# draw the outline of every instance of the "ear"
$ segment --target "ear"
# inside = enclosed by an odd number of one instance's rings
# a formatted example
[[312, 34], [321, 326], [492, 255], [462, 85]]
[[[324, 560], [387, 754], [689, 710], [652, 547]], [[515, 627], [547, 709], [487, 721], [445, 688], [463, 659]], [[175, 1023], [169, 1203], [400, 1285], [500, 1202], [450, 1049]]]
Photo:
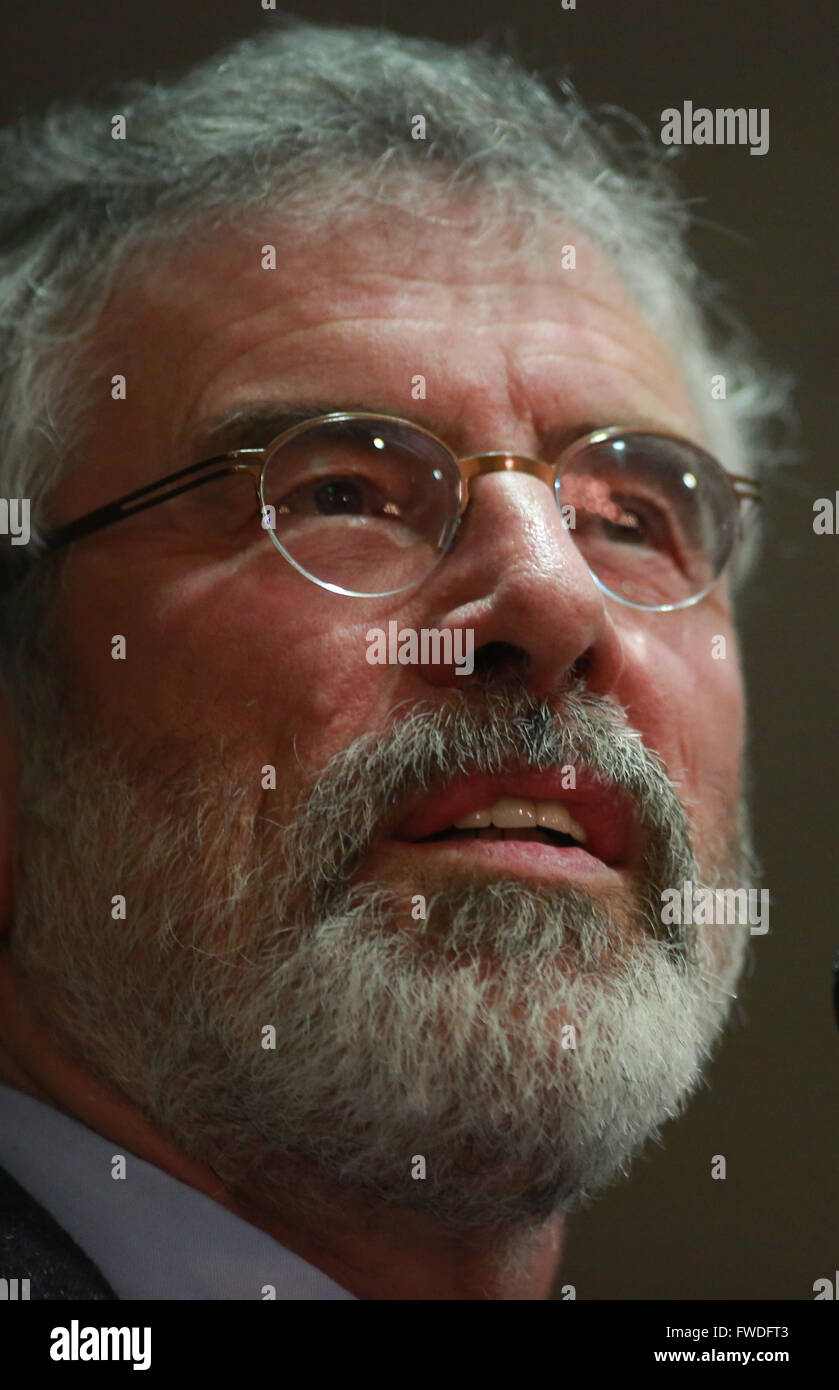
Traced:
[[6, 936], [10, 925], [13, 905], [13, 886], [19, 769], [19, 758], [16, 740], [5, 694], [0, 685], [0, 939]]

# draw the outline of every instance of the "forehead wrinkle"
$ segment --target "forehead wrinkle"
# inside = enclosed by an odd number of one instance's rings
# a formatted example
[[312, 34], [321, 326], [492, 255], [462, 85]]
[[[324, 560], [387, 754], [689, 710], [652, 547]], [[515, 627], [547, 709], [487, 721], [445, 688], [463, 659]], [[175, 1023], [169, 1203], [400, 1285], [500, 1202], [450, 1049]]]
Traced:
[[[445, 411], [432, 413], [421, 403], [391, 397], [387, 386], [361, 397], [336, 385], [331, 394], [318, 383], [310, 397], [306, 389], [260, 386], [257, 396], [242, 395], [228, 406], [214, 406], [208, 419], [188, 422], [183, 429], [184, 445], [199, 455], [247, 445], [245, 430], [228, 441], [209, 439], [210, 431], [215, 436], [229, 419], [232, 428], [236, 415], [279, 415], [305, 406], [309, 401], [311, 417], [337, 410], [367, 410], [414, 420], [451, 445], [472, 453], [478, 448], [505, 447], [505, 439], [482, 445], [468, 445], [453, 415], [462, 416], [464, 398], [475, 393], [474, 383], [462, 380], [456, 389], [452, 378], [457, 376], [456, 367], [447, 376], [456, 397]], [[592, 429], [618, 425], [630, 428], [685, 429], [684, 420], [674, 425], [672, 409], [668, 406], [662, 419], [662, 399], [631, 354], [621, 349], [621, 361], [601, 362], [611, 375], [623, 376], [645, 395], [642, 411], [631, 392], [621, 391], [600, 407], [593, 393], [575, 404], [571, 422], [551, 418], [554, 407], [559, 417], [569, 411], [562, 401], [562, 380], [558, 377], [556, 404], [547, 399], [543, 391], [525, 380], [509, 349], [503, 346], [506, 393], [518, 423], [529, 422], [535, 440], [550, 440], [549, 453], [554, 451], [558, 439], [568, 442]], [[591, 367], [589, 356], [564, 350], [558, 356]], [[268, 434], [254, 423], [254, 444], [269, 442]], [[375, 376], [378, 354], [370, 361], [370, 371]], [[529, 447], [538, 454], [545, 447], [538, 443]], [[651, 396], [656, 400], [651, 414], [648, 402]], [[544, 359], [555, 355], [547, 352], [535, 356]], [[685, 432], [697, 429], [693, 419]], [[611, 335], [597, 332], [612, 344]], [[212, 389], [207, 385], [201, 397]], [[200, 415], [200, 403], [193, 415]]]
[[[451, 268], [451, 277], [464, 270], [445, 260], [432, 274], [424, 275], [409, 267], [404, 274], [387, 271], [366, 272], [363, 268], [346, 271], [337, 266], [313, 286], [306, 286], [294, 293], [284, 307], [299, 323], [284, 329], [283, 336], [291, 345], [303, 334], [334, 333], [336, 338], [356, 325], [389, 327], [397, 322], [416, 332], [434, 332], [444, 320], [428, 317], [406, 317], [404, 304], [377, 305], [377, 313], [354, 313], [336, 316], [334, 300], [328, 315], [315, 312], [318, 297], [341, 285], [360, 285], [368, 298], [381, 293], [381, 285], [376, 289], [376, 281], [425, 288], [428, 284], [450, 285], [449, 294], [461, 300], [476, 299], [472, 289], [481, 286], [509, 291], [512, 296], [523, 285], [538, 286], [544, 279], [531, 258], [520, 258], [519, 267], [525, 275], [512, 279], [480, 280], [476, 283], [440, 279]], [[551, 288], [556, 290], [559, 319], [540, 319], [535, 323], [527, 318], [496, 320], [489, 324], [463, 325], [476, 337], [528, 327], [545, 332], [572, 332], [586, 305], [594, 307], [609, 324], [616, 324], [619, 332], [611, 334], [604, 323], [583, 322], [582, 331], [588, 341], [606, 341], [635, 362], [622, 368], [628, 378], [649, 392], [651, 385], [640, 376], [646, 362], [653, 370], [661, 364], [655, 349], [659, 343], [682, 387], [680, 374], [664, 345], [641, 315], [627, 290], [607, 261], [599, 257], [595, 269], [601, 278], [608, 275], [611, 291], [604, 296], [577, 279], [565, 286], [557, 279]], [[272, 291], [267, 302], [237, 306], [235, 298], [229, 302], [229, 308], [242, 310], [229, 322], [212, 326], [205, 350], [214, 354], [218, 341], [238, 337], [240, 356], [263, 349], [275, 328], [257, 343], [244, 341], [246, 331], [277, 314], [284, 281], [263, 281]], [[188, 398], [179, 391], [174, 423], [174, 434], [182, 433], [184, 420], [190, 415], [197, 394], [199, 403], [210, 386], [203, 382]], [[354, 344], [355, 360], [366, 350], [376, 359], [381, 353], [381, 344], [372, 341]], [[188, 311], [198, 295], [193, 289], [180, 304], [181, 321], [187, 329], [191, 326]], [[589, 363], [584, 355], [563, 351], [566, 360], [598, 369], [606, 367], [604, 362]], [[173, 344], [173, 353], [181, 361], [192, 356], [187, 333], [179, 348]], [[446, 426], [439, 418], [426, 426], [439, 434]], [[533, 362], [551, 355], [549, 350], [527, 354]], [[370, 246], [356, 241], [354, 245], [363, 256], [373, 250]], [[156, 288], [163, 302], [166, 287], [158, 276]], [[400, 414], [405, 409], [403, 405], [386, 412]], [[503, 344], [499, 344], [509, 363], [510, 353]], [[608, 363], [608, 371], [621, 370], [615, 363]], [[171, 269], [161, 272], [166, 280], [171, 279]], [[222, 373], [230, 367], [229, 360], [221, 365]], [[630, 346], [632, 330], [637, 336]], [[508, 364], [507, 381], [512, 381]], [[615, 304], [616, 295], [623, 303]], [[470, 389], [467, 381], [462, 389]], [[171, 310], [171, 300], [165, 300]]]
[[[594, 308], [611, 321], [616, 321], [629, 332], [643, 326], [645, 336], [661, 341], [653, 328], [642, 315], [621, 282], [615, 279], [614, 284], [621, 294], [623, 302], [615, 303], [615, 294], [603, 297], [576, 284], [571, 287], [543, 276], [532, 281], [534, 290], [541, 286], [543, 292], [537, 296], [539, 308], [544, 310], [546, 287], [557, 292], [558, 317], [532, 319], [525, 303], [520, 317], [499, 318], [493, 308], [492, 323], [475, 326], [473, 331], [482, 333], [500, 326], [515, 326], [518, 322], [555, 328], [562, 325], [573, 326], [581, 317], [579, 310], [585, 305]], [[286, 306], [300, 311], [300, 329], [317, 328], [333, 322], [401, 321], [413, 324], [434, 323], [427, 315], [412, 315], [396, 300], [385, 313], [385, 305], [377, 305], [375, 311], [367, 312], [348, 304], [348, 312], [341, 312], [334, 298], [334, 283], [365, 282], [364, 298], [376, 298], [382, 292], [370, 282], [382, 276], [378, 271], [373, 277], [361, 271], [351, 277], [341, 273], [326, 277], [313, 288], [296, 293]], [[430, 275], [417, 281], [418, 291], [425, 295], [429, 285], [436, 285], [448, 290], [458, 301], [472, 302], [479, 313], [486, 310], [472, 290], [499, 288], [515, 293], [523, 282], [507, 279], [477, 284], [441, 281], [440, 277]], [[320, 314], [313, 312], [318, 294], [329, 295], [327, 308]], [[256, 319], [276, 308], [276, 299], [271, 304], [254, 311], [250, 317]], [[234, 326], [249, 317], [245, 314], [242, 319], [234, 320]]]
[[[348, 278], [339, 271], [315, 287], [311, 295], [330, 293], [329, 307], [325, 312], [313, 312], [314, 306], [309, 291], [296, 292], [283, 306], [298, 323], [284, 326], [284, 337], [293, 340], [298, 334], [315, 332], [319, 329], [364, 324], [386, 326], [398, 321], [408, 328], [433, 329], [439, 323], [445, 323], [445, 316], [409, 315], [402, 304], [376, 305], [375, 311], [365, 312], [348, 304], [349, 313], [334, 302], [334, 284]], [[476, 324], [470, 329], [477, 337], [504, 328], [529, 327], [549, 331], [564, 327], [573, 328], [580, 316], [579, 310], [584, 303], [592, 305], [611, 321], [616, 321], [621, 331], [613, 336], [616, 342], [634, 332], [637, 352], [637, 338], [642, 337], [644, 355], [653, 359], [657, 345], [673, 360], [666, 347], [629, 297], [622, 306], [580, 287], [579, 280], [567, 296], [558, 285], [566, 310], [555, 318], [530, 319], [525, 306], [521, 318], [494, 319], [490, 324]], [[280, 296], [276, 292], [266, 304], [250, 307], [214, 331], [233, 336], [246, 324], [257, 324], [266, 315], [275, 314]], [[606, 338], [610, 336], [607, 329], [587, 323], [584, 331]], [[367, 299], [376, 294], [370, 287], [370, 277], [360, 272], [349, 278], [366, 282]], [[453, 284], [452, 291], [468, 301], [471, 286]], [[517, 282], [495, 282], [513, 291]], [[430, 276], [421, 282], [423, 286], [440, 281]], [[627, 292], [618, 280], [614, 281], [625, 296]], [[542, 295], [539, 302], [542, 308], [545, 299]], [[639, 325], [645, 331], [638, 336]]]
[[[651, 333], [641, 353], [636, 342], [623, 341], [599, 326], [586, 324], [584, 334], [587, 340], [598, 339], [616, 349], [620, 356], [638, 364], [638, 370], [646, 365], [655, 370], [665, 361], [672, 369], [674, 379], [682, 385], [677, 366], [662, 344]], [[320, 330], [331, 331], [338, 337], [346, 330], [359, 325], [393, 327], [396, 320], [388, 316], [357, 316], [332, 318], [315, 325], [307, 325], [283, 331], [283, 343], [293, 343], [299, 335], [318, 334]], [[529, 320], [523, 319], [476, 326], [469, 331], [474, 336], [485, 336], [503, 329], [533, 327], [555, 330], [558, 326], [553, 320], [541, 320], [535, 325]], [[590, 360], [583, 354], [575, 353], [559, 343], [553, 353], [549, 346], [541, 344], [526, 354], [523, 360], [539, 361], [555, 355], [582, 362]], [[378, 365], [381, 343], [374, 338], [354, 344], [354, 366], [363, 361], [369, 351], [373, 368]], [[434, 330], [444, 321], [435, 319], [407, 319], [401, 317], [398, 324], [419, 330]], [[239, 359], [266, 347], [272, 335], [241, 346]], [[498, 343], [498, 347], [510, 365], [510, 354], [518, 349], [518, 345]], [[620, 364], [603, 358], [599, 364], [616, 370]], [[405, 354], [418, 350], [406, 340], [404, 347]], [[635, 369], [624, 368], [645, 385]], [[202, 396], [210, 387], [211, 383], [202, 386]], [[420, 352], [426, 344], [418, 344]]]
[[[408, 262], [404, 270], [381, 269], [382, 248], [374, 226], [361, 224], [353, 238], [344, 237], [345, 249], [326, 273], [308, 284], [295, 272], [293, 282], [297, 303], [333, 285], [398, 281], [404, 285], [449, 284], [455, 292], [480, 287], [506, 289], [524, 285], [544, 286], [547, 281], [609, 314], [621, 315], [621, 307], [615, 307], [616, 296], [640, 317], [635, 299], [609, 260], [589, 242], [583, 239], [593, 258], [591, 267], [577, 267], [572, 281], [550, 264], [554, 241], [523, 254], [511, 254], [503, 247], [504, 274], [496, 279], [478, 275], [470, 281], [470, 271], [479, 269], [474, 258], [456, 258], [457, 240], [450, 249], [440, 247], [440, 232], [435, 229], [433, 242], [425, 259], [432, 262], [426, 274], [416, 266], [416, 242], [389, 235], [384, 252], [393, 259], [401, 252]], [[129, 293], [142, 295], [147, 303], [159, 298], [168, 305], [172, 304], [171, 281], [184, 293], [196, 270], [203, 271], [215, 290], [217, 283], [216, 260], [219, 254], [240, 252], [249, 258], [245, 271], [254, 281], [279, 287], [290, 278], [288, 259], [307, 260], [319, 271], [329, 260], [329, 242], [324, 257], [322, 248], [291, 234], [282, 245], [283, 256], [279, 269], [268, 277], [252, 265], [252, 238], [242, 234], [184, 253], [182, 248], [165, 260], [148, 266], [140, 284], [134, 282]], [[482, 259], [490, 273], [501, 256], [498, 252]], [[355, 252], [360, 265], [346, 268], [347, 252]], [[606, 278], [608, 289], [599, 294], [595, 286]]]
[[[333, 293], [335, 284], [353, 286], [360, 284], [375, 287], [379, 281], [397, 281], [404, 286], [415, 284], [422, 293], [429, 284], [449, 285], [453, 292], [468, 295], [470, 290], [481, 288], [514, 289], [523, 285], [544, 286], [548, 281], [560, 292], [570, 291], [569, 302], [582, 299], [611, 316], [623, 318], [626, 310], [632, 310], [637, 318], [641, 317], [633, 297], [608, 260], [592, 247], [595, 262], [589, 271], [575, 270], [573, 285], [548, 265], [541, 265], [532, 253], [512, 259], [516, 271], [532, 272], [511, 277], [467, 279], [472, 261], [455, 261], [454, 257], [430, 254], [435, 265], [425, 275], [409, 264], [403, 272], [372, 268], [382, 249], [371, 242], [368, 229], [368, 237], [347, 242], [363, 262], [358, 268], [346, 269], [344, 260], [340, 260], [312, 284], [305, 284], [299, 275], [294, 276], [294, 304], [300, 310], [321, 292]], [[169, 281], [174, 278], [180, 286], [196, 264], [183, 266], [182, 257], [175, 257], [163, 266], [154, 268], [144, 283], [143, 290], [147, 301], [159, 298], [170, 305], [172, 300]], [[312, 261], [318, 269], [325, 259], [312, 246], [303, 246], [293, 237], [284, 246], [285, 256]], [[288, 268], [285, 264], [271, 279], [277, 291], [289, 280]], [[608, 290], [602, 295], [587, 282], [599, 281], [606, 277], [609, 282]], [[216, 275], [212, 263], [207, 266], [206, 277], [215, 287]], [[388, 241], [387, 252], [392, 256], [399, 247]], [[269, 312], [275, 305], [278, 292], [264, 311]], [[373, 261], [373, 266], [364, 267], [365, 255]], [[414, 248], [404, 247], [405, 254], [414, 254]], [[505, 270], [512, 264], [509, 257], [505, 262]], [[254, 270], [254, 284], [258, 275], [265, 274]], [[231, 328], [241, 320], [233, 319]], [[252, 310], [250, 316], [262, 312]]]
[[[670, 415], [670, 409], [658, 387], [658, 382], [653, 383], [641, 374], [642, 363], [637, 365], [631, 354], [627, 353], [624, 361], [601, 362], [596, 364], [612, 373], [626, 378], [647, 397], [654, 397]], [[679, 386], [679, 407], [685, 409], [685, 419], [690, 421], [690, 429], [701, 430], [701, 425], [692, 408], [680, 377], [676, 376], [673, 381]], [[569, 362], [577, 362], [591, 367], [592, 363], [585, 353], [561, 352], [562, 359]], [[627, 397], [625, 409], [635, 410], [633, 403]], [[549, 357], [553, 354], [541, 354], [540, 357]], [[625, 423], [617, 419], [614, 423]]]
[[[639, 369], [645, 365], [658, 370], [664, 360], [672, 370], [674, 378], [682, 381], [677, 366], [665, 349], [663, 354], [656, 349], [664, 347], [652, 335], [641, 353], [637, 348], [637, 339], [623, 341], [607, 330], [592, 324], [587, 324], [584, 330], [586, 340], [598, 339], [618, 350], [618, 354], [638, 363]], [[537, 361], [556, 356], [566, 357], [570, 360], [586, 360], [583, 354], [570, 352], [561, 344], [552, 352], [549, 344], [541, 342], [531, 351], [524, 349], [522, 361]], [[482, 336], [498, 329], [524, 327], [524, 322], [518, 324], [514, 319], [504, 322], [494, 323], [475, 330], [475, 336]], [[616, 365], [601, 358], [601, 365], [610, 366]], [[544, 326], [557, 326], [546, 319]], [[527, 326], [541, 326], [528, 322]], [[511, 344], [505, 351], [513, 350]]]

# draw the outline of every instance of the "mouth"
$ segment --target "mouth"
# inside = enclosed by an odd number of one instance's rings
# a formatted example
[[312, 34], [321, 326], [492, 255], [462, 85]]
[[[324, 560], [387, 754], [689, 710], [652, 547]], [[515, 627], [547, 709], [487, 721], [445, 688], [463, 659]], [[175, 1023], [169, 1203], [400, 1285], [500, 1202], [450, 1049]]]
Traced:
[[521, 772], [498, 777], [478, 776], [464, 778], [455, 784], [417, 799], [390, 832], [389, 847], [416, 854], [443, 855], [454, 862], [473, 860], [526, 874], [536, 871], [547, 876], [596, 878], [620, 876], [640, 866], [642, 839], [631, 799], [624, 793], [597, 780], [578, 768], [571, 787], [568, 768], [547, 773]]
[[[532, 842], [550, 845], [556, 848], [573, 848], [582, 842], [570, 834], [565, 834], [545, 826], [522, 825], [510, 827], [497, 825], [494, 820], [490, 824], [467, 828], [455, 826], [411, 843], [419, 844], [454, 843], [464, 840], [476, 840], [484, 842], [503, 841]], [[491, 815], [491, 810], [479, 814]]]

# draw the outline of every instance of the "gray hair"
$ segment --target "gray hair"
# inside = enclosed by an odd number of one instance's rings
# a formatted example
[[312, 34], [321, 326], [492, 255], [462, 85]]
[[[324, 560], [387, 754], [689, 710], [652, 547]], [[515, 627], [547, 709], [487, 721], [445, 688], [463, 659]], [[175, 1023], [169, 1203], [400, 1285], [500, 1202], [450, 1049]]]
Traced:
[[[9, 566], [42, 553], [49, 497], [72, 449], [82, 442], [102, 396], [85, 356], [108, 293], [139, 253], [182, 237], [188, 228], [211, 232], [269, 204], [290, 222], [303, 213], [327, 221], [351, 205], [406, 198], [433, 179], [455, 195], [479, 197], [489, 229], [512, 217], [537, 224], [547, 211], [558, 211], [605, 253], [635, 298], [644, 317], [673, 352], [705, 426], [709, 445], [733, 472], [757, 472], [773, 462], [771, 435], [788, 396], [787, 379], [763, 365], [745, 331], [716, 307], [718, 292], [699, 272], [685, 246], [691, 217], [671, 178], [667, 150], [615, 112], [587, 112], [566, 81], [556, 95], [506, 55], [491, 52], [484, 42], [460, 48], [368, 28], [326, 28], [285, 17], [169, 83], [130, 83], [115, 90], [112, 104], [61, 106], [0, 133], [0, 496], [31, 499], [31, 544], [3, 551]], [[726, 376], [726, 401], [711, 401], [711, 376]], [[112, 118], [124, 115], [127, 139], [112, 139]], [[426, 139], [411, 138], [412, 118], [425, 117]]]

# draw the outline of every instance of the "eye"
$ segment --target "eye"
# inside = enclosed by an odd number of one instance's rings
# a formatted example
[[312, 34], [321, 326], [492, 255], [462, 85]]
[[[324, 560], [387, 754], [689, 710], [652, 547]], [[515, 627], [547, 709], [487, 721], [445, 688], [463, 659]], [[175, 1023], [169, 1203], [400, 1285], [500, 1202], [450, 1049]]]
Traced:
[[602, 530], [605, 538], [622, 544], [637, 545], [645, 544], [650, 540], [649, 529], [644, 520], [637, 512], [625, 511], [619, 521], [603, 518], [601, 522]]
[[326, 515], [330, 515], [361, 512], [364, 508], [364, 499], [363, 490], [356, 480], [345, 479], [332, 479], [317, 486], [314, 490], [314, 500], [319, 510]]
[[576, 508], [575, 528], [581, 535], [587, 535], [593, 542], [600, 541], [623, 547], [648, 547], [658, 549], [673, 549], [673, 523], [668, 513], [654, 502], [636, 496], [624, 499], [613, 492], [611, 495], [592, 495], [578, 500], [583, 504]]
[[276, 498], [276, 512], [280, 514], [312, 517], [399, 516], [401, 509], [398, 504], [387, 496], [372, 478], [355, 475], [329, 475], [286, 491], [284, 496]]

